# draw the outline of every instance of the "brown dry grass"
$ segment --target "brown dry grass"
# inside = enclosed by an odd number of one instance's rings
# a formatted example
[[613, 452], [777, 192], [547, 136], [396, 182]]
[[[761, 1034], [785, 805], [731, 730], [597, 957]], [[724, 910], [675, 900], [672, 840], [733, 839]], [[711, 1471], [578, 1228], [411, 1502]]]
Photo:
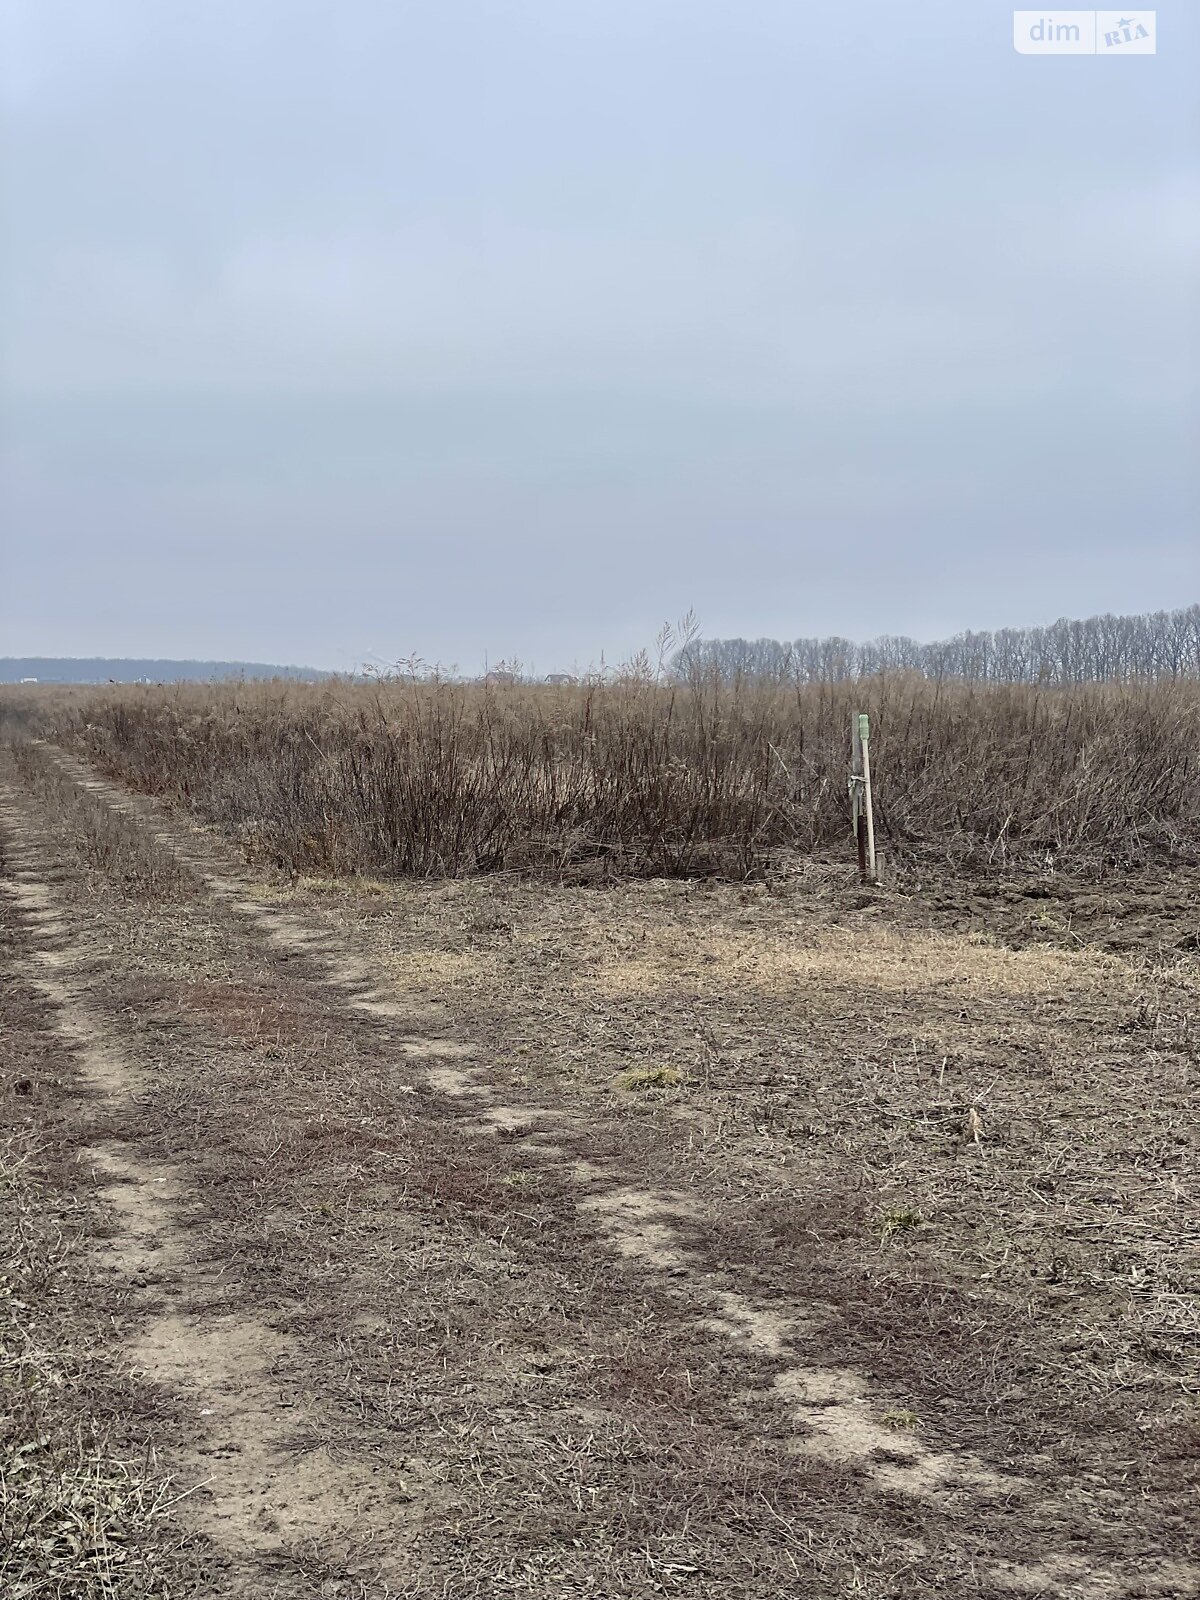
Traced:
[[120, 1415], [128, 1401], [102, 1342], [107, 1319], [93, 1289], [85, 1296], [79, 1237], [95, 1225], [62, 1149], [54, 1147], [63, 1134], [48, 1100], [71, 1074], [36, 1023], [37, 1007], [10, 970], [5, 973], [0, 1018], [7, 1048], [0, 1069], [0, 1592], [9, 1600], [167, 1600], [184, 1568], [174, 1511], [177, 1489], [146, 1453], [131, 1449]]
[[[1116, 1387], [1172, 1387], [1185, 1368], [1196, 1306], [1187, 1265], [1189, 1081], [1200, 1047], [1192, 1022], [1200, 1006], [1200, 975], [1192, 958], [1173, 954], [1176, 927], [1160, 922], [1163, 945], [1130, 958], [1076, 945], [1008, 947], [997, 938], [910, 925], [920, 908], [898, 896], [865, 906], [849, 881], [818, 899], [729, 886], [633, 885], [604, 893], [483, 879], [474, 883], [398, 888], [389, 896], [279, 891], [372, 945], [402, 994], [437, 996], [459, 1027], [489, 1039], [489, 1056], [517, 1099], [564, 1094], [640, 1116], [684, 1118], [711, 1182], [728, 1196], [715, 1237], [718, 1257], [753, 1261], [764, 1282], [812, 1282], [820, 1297], [850, 1303], [862, 1360], [896, 1366], [895, 1328], [923, 1328], [927, 1347], [908, 1379], [944, 1399], [954, 1362], [962, 1362], [963, 1399], [981, 1376], [962, 1343], [984, 1315], [969, 1286], [982, 1283], [1016, 1351], [1034, 1336], [1031, 1307], [1053, 1323], [1095, 1309], [1111, 1353], [1085, 1335], [1073, 1355], [1044, 1351], [1031, 1358], [1047, 1374], [1057, 1371], [1080, 1406], [1109, 1359], [1126, 1368]], [[863, 1270], [882, 1240], [903, 1242], [883, 1216], [925, 1217], [916, 1255]], [[630, 1096], [625, 1084], [663, 1073], [679, 1079], [667, 1101]], [[813, 1279], [813, 1242], [832, 1258]], [[987, 1381], [1008, 1392], [1004, 1368]]]
[[903, 932], [885, 927], [829, 928], [801, 938], [767, 928], [737, 932], [707, 928], [700, 937], [681, 927], [664, 930], [650, 951], [625, 952], [601, 935], [593, 945], [590, 981], [596, 992], [612, 999], [627, 994], [659, 995], [680, 989], [695, 993], [739, 989], [779, 995], [802, 985], [816, 1002], [832, 987], [915, 997], [951, 985], [963, 985], [963, 992], [1009, 998], [1034, 995], [1047, 998], [1064, 985], [1078, 984], [1082, 970], [1094, 964], [1123, 988], [1124, 970], [1114, 959], [1090, 953], [1081, 959], [1059, 951], [1008, 950], [938, 933]]
[[316, 685], [254, 684], [7, 692], [8, 718], [90, 757], [134, 787], [184, 805], [237, 838], [250, 857], [295, 873], [442, 876], [511, 869], [577, 875], [755, 876], [781, 847], [809, 851], [847, 835], [847, 734], [852, 710], [871, 712], [880, 840], [895, 857], [928, 854], [996, 866], [1013, 859], [1119, 861], [1194, 854], [1200, 814], [1195, 752], [1200, 746], [1200, 682], [1180, 681], [1062, 688], [930, 682], [914, 676], [882, 676], [854, 684], [725, 684], [714, 678], [669, 685], [645, 674], [556, 687], [432, 682]]
[[164, 847], [157, 839], [82, 787], [66, 779], [37, 743], [19, 741], [13, 748], [14, 767], [25, 784], [34, 792], [47, 815], [59, 824], [85, 866], [130, 897], [149, 901], [174, 899], [193, 891], [195, 886], [171, 849]]
[[[511, 1129], [482, 1140], [473, 1104], [403, 1082], [406, 1056], [294, 951], [271, 956], [217, 906], [140, 905], [100, 884], [86, 904], [100, 990], [154, 1067], [153, 1092], [131, 1109], [128, 1134], [158, 1143], [187, 1169], [213, 1220], [213, 1260], [236, 1259], [247, 1298], [278, 1307], [304, 1341], [311, 1382], [342, 1405], [343, 1448], [376, 1451], [429, 1507], [439, 1580], [451, 1594], [662, 1593], [918, 1596], [941, 1591], [1001, 1593], [995, 1573], [1037, 1551], [1085, 1551], [1073, 1591], [1091, 1598], [1175, 1593], [1152, 1567], [1164, 1550], [1185, 1551], [1197, 1301], [1188, 1255], [1192, 1123], [1186, 1074], [1195, 1063], [1194, 879], [1182, 871], [1108, 882], [1101, 896], [1060, 874], [1017, 878], [1019, 901], [954, 879], [867, 896], [847, 869], [813, 862], [777, 885], [632, 881], [597, 890], [499, 874], [427, 883], [275, 882], [276, 925], [332, 931], [421, 1016], [436, 1002], [510, 1112], [544, 1110], [563, 1157], [537, 1156]], [[892, 1455], [841, 1465], [802, 1454], [810, 1434], [780, 1411], [777, 1362], [760, 1347], [728, 1347], [688, 1305], [723, 1273], [765, 1325], [801, 1318], [803, 1356], [850, 1397], [870, 1387], [891, 1446], [972, 1452], [1034, 1485], [1020, 1504], [883, 1494], [864, 1475]], [[630, 1228], [629, 1256], [598, 1244], [595, 1210], [575, 1197], [572, 1163], [621, 1173], [611, 1200]], [[1114, 954], [1114, 930], [1136, 900], [1143, 944]], [[678, 1072], [677, 1086], [635, 1093], [621, 1082], [628, 1073]], [[1086, 1563], [1133, 1574], [1111, 1582], [1086, 1576]], [[687, 1203], [664, 1213], [666, 1190]]]

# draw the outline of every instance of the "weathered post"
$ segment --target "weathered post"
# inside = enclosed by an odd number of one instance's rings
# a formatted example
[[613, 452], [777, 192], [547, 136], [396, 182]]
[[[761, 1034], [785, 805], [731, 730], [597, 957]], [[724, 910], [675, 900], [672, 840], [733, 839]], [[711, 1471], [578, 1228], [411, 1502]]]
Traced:
[[865, 882], [867, 878], [867, 842], [864, 799], [864, 749], [861, 733], [862, 715], [852, 715], [852, 747], [849, 785], [852, 807], [852, 823], [857, 846], [860, 879]]
[[867, 714], [860, 714], [858, 719], [862, 757], [863, 795], [866, 825], [867, 869], [870, 883], [877, 883], [877, 873], [873, 813], [873, 805], [869, 745], [869, 718]]
[[852, 757], [849, 783], [852, 805], [852, 817], [857, 848], [860, 877], [863, 882], [876, 882], [876, 864], [870, 770], [869, 745], [869, 716], [861, 712], [852, 717]]

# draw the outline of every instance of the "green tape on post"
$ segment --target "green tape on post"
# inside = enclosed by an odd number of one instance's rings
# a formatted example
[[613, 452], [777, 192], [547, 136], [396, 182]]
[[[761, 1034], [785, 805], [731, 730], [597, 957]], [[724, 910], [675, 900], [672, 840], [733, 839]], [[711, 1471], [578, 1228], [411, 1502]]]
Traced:
[[864, 713], [858, 715], [858, 726], [859, 738], [864, 745], [869, 741], [869, 715]]

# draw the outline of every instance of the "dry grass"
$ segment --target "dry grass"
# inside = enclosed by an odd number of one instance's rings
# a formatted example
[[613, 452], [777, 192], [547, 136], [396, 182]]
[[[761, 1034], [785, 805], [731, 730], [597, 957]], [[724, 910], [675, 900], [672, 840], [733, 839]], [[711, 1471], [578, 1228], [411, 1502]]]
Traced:
[[676, 1088], [683, 1084], [684, 1078], [679, 1068], [669, 1064], [635, 1066], [622, 1073], [617, 1080], [619, 1087], [629, 1090], [640, 1091]]
[[[1194, 1064], [1200, 975], [1191, 956], [1171, 954], [1178, 927], [1164, 914], [1156, 926], [1163, 944], [1124, 958], [1078, 944], [1008, 946], [910, 924], [929, 907], [895, 896], [865, 906], [851, 882], [824, 895], [767, 894], [754, 886], [631, 883], [604, 895], [497, 878], [396, 888], [390, 897], [290, 895], [371, 946], [402, 994], [437, 994], [459, 1030], [488, 1040], [488, 1059], [518, 1098], [564, 1094], [631, 1119], [625, 1138], [663, 1139], [658, 1117], [681, 1117], [715, 1187], [728, 1187], [713, 1253], [753, 1263], [761, 1282], [849, 1305], [846, 1345], [884, 1370], [902, 1358], [919, 1412], [952, 1389], [964, 1405], [983, 1380], [997, 1397], [1018, 1385], [999, 1349], [1085, 1412], [1098, 1370], [1120, 1370], [1122, 1420], [1138, 1395], [1178, 1381], [1197, 1304], [1186, 1266], [1189, 1064]], [[1077, 1318], [1105, 1330], [1062, 1353], [1029, 1345]], [[622, 1092], [646, 1072], [673, 1071], [689, 1085], [686, 1096]], [[974, 1349], [983, 1296], [1005, 1328], [995, 1343]], [[897, 1343], [897, 1328], [920, 1329], [921, 1341]]]
[[163, 1600], [188, 1588], [191, 1557], [176, 1519], [177, 1488], [160, 1468], [133, 1416], [144, 1402], [113, 1348], [122, 1309], [119, 1285], [97, 1270], [92, 1246], [110, 1225], [77, 1164], [78, 1149], [88, 1138], [86, 1100], [75, 1065], [48, 1021], [45, 1006], [27, 980], [31, 961], [7, 895], [0, 895], [0, 1287], [0, 1594], [7, 1600]]
[[250, 858], [299, 874], [443, 876], [512, 869], [572, 875], [754, 876], [782, 849], [808, 851], [847, 837], [847, 731], [853, 709], [871, 712], [881, 840], [894, 857], [928, 854], [995, 867], [1012, 859], [1109, 862], [1194, 855], [1200, 809], [1195, 752], [1200, 746], [1200, 684], [1188, 681], [1043, 688], [935, 683], [910, 675], [788, 687], [701, 680], [671, 685], [637, 675], [573, 686], [471, 685], [447, 682], [318, 685], [246, 684], [8, 692], [9, 718], [90, 757], [131, 786], [181, 805], [236, 836]]
[[195, 891], [195, 881], [170, 850], [143, 828], [64, 775], [35, 742], [21, 741], [13, 746], [14, 765], [20, 777], [36, 795], [47, 816], [59, 824], [85, 865], [128, 897], [151, 901], [169, 900]]
[[[685, 927], [667, 928], [651, 949], [626, 952], [598, 932], [590, 982], [598, 994], [612, 998], [634, 993], [650, 996], [681, 990], [699, 992], [725, 987], [779, 994], [798, 988], [829, 987], [915, 996], [959, 983], [998, 997], [1045, 996], [1080, 977], [1081, 960], [1058, 950], [988, 948], [940, 933], [917, 934], [885, 928], [830, 928], [797, 936], [769, 924], [761, 928], [706, 929], [698, 936]], [[1119, 986], [1129, 982], [1124, 968], [1112, 958], [1088, 952], [1081, 965], [1097, 964]]]
[[[1103, 1575], [1070, 1591], [1094, 1599], [1187, 1592], [1147, 1577], [1157, 1553], [1186, 1547], [1186, 1451], [1194, 1446], [1195, 1281], [1187, 1265], [1195, 963], [1178, 938], [1194, 926], [1193, 874], [1157, 873], [1152, 947], [1115, 959], [1103, 940], [1138, 902], [1130, 880], [1074, 895], [1061, 874], [976, 902], [987, 937], [952, 936], [958, 911], [943, 881], [925, 896], [861, 891], [850, 867], [787, 873], [772, 893], [757, 883], [627, 881], [601, 893], [510, 874], [389, 885], [327, 878], [275, 885], [276, 928], [329, 934], [405, 1003], [405, 1035], [435, 997], [477, 1078], [471, 1094], [439, 1084], [441, 1055], [411, 1058], [322, 971], [312, 944], [266, 944], [221, 901], [144, 906], [91, 880], [71, 851], [47, 845], [87, 905], [86, 940], [105, 965], [104, 1004], [134, 1024], [128, 1048], [153, 1067], [126, 1131], [186, 1171], [206, 1214], [211, 1261], [234, 1261], [245, 1302], [285, 1309], [307, 1386], [340, 1406], [338, 1447], [388, 1462], [388, 1481], [427, 1504], [426, 1553], [446, 1594], [524, 1593], [864, 1595], [915, 1600], [933, 1591], [1004, 1593], [996, 1573], [1038, 1551], [1079, 1550]], [[719, 1330], [748, 1324], [794, 1327], [795, 1358], [822, 1371], [833, 1412], [873, 1415], [889, 1450], [847, 1463], [805, 1455], [813, 1424], [780, 1408], [780, 1356]], [[1017, 1503], [953, 1492], [916, 1501], [884, 1490], [888, 1464], [923, 1449], [969, 1452], [1033, 1485]], [[687, 1092], [627, 1092], [618, 1079], [647, 1070], [676, 1072]], [[482, 1110], [514, 1112], [483, 1138]], [[518, 1137], [525, 1112], [543, 1143]]]
[[62, 1341], [69, 1330], [56, 1320], [52, 1330], [46, 1312], [60, 1297], [68, 1250], [33, 1172], [33, 1152], [26, 1137], [11, 1134], [0, 1148], [0, 1590], [8, 1600], [110, 1600], [114, 1596], [152, 1596], [168, 1591], [149, 1554], [157, 1536], [155, 1526], [169, 1516], [172, 1492], [165, 1478], [148, 1475], [145, 1461], [127, 1462], [114, 1455], [102, 1424], [92, 1417], [79, 1383], [78, 1354]]

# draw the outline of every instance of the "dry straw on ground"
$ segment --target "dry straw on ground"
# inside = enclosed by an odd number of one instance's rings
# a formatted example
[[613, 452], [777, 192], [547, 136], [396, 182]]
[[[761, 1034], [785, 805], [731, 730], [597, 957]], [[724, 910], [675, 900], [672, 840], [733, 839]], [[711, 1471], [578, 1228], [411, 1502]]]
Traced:
[[70, 1326], [52, 1318], [69, 1249], [33, 1173], [36, 1151], [26, 1136], [10, 1135], [0, 1147], [0, 1591], [10, 1600], [48, 1600], [52, 1595], [84, 1600], [116, 1595], [144, 1597], [166, 1593], [147, 1551], [159, 1537], [157, 1523], [167, 1520], [174, 1494], [167, 1479], [148, 1473], [146, 1461], [125, 1461], [113, 1451], [103, 1423], [90, 1415], [79, 1352], [71, 1347]]

